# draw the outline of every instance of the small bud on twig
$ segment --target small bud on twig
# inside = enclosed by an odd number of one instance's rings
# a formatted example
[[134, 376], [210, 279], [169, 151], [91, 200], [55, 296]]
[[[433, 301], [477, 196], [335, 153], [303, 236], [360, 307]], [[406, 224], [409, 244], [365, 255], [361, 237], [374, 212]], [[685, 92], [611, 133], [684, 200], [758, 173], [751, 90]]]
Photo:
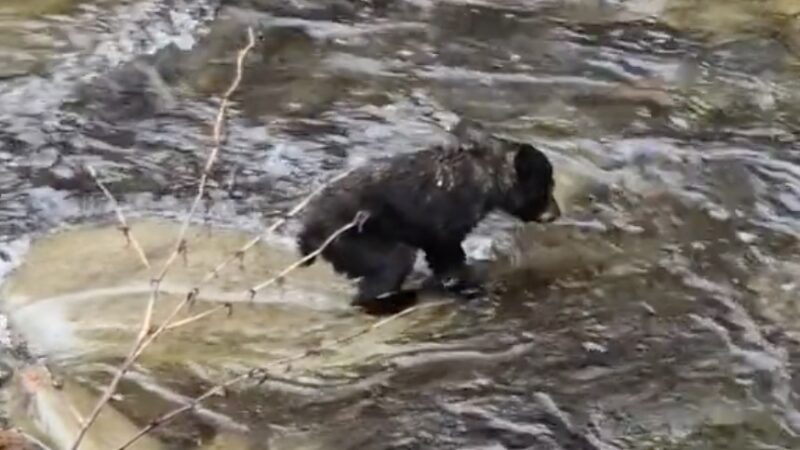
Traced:
[[236, 251], [235, 256], [239, 263], [239, 267], [240, 271], [244, 271], [245, 269], [244, 259], [245, 257], [245, 251], [241, 249]]
[[178, 252], [181, 256], [183, 260], [184, 266], [188, 266], [188, 245], [186, 239], [182, 239], [179, 245], [177, 250]]
[[187, 295], [186, 299], [185, 301], [187, 305], [189, 310], [193, 309], [197, 301], [197, 299], [199, 295], [199, 289], [197, 288], [193, 288]]
[[132, 245], [132, 241], [130, 233], [130, 227], [126, 225], [120, 225], [118, 228], [122, 233], [125, 239], [126, 243], [126, 248]]

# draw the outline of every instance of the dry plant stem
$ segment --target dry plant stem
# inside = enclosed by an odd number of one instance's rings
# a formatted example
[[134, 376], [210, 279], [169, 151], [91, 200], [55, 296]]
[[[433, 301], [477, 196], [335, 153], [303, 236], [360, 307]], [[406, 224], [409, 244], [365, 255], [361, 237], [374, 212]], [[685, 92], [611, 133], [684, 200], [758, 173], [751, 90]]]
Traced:
[[240, 50], [237, 57], [235, 78], [222, 98], [214, 125], [212, 134], [214, 145], [209, 154], [199, 182], [196, 196], [181, 226], [176, 242], [175, 248], [165, 263], [156, 280], [161, 281], [165, 277], [167, 272], [178, 256], [181, 248], [185, 246], [185, 238], [190, 222], [204, 195], [209, 174], [217, 159], [221, 144], [223, 123], [231, 96], [239, 86], [243, 75], [243, 65], [246, 55], [255, 46], [255, 36], [252, 28], [248, 28], [248, 44]]
[[141, 353], [144, 347], [142, 345], [146, 338], [153, 310], [153, 306], [158, 295], [155, 289], [151, 294], [147, 307], [146, 316], [141, 329], [129, 353], [123, 362], [119, 367], [113, 379], [106, 387], [101, 397], [98, 401], [90, 414], [82, 423], [81, 428], [71, 449], [76, 450], [79, 446], [85, 435], [88, 430], [96, 420], [103, 408], [110, 400], [124, 375], [130, 368]]
[[[165, 331], [169, 329], [169, 325], [174, 319], [180, 311], [190, 300], [187, 295], [187, 298], [177, 303], [170, 313], [160, 326], [147, 335], [145, 339], [141, 340], [141, 345], [134, 351], [133, 356], [134, 361]], [[123, 371], [121, 375], [125, 375]]]
[[187, 318], [172, 323], [168, 323], [165, 330], [170, 330], [181, 327], [200, 320], [213, 314], [220, 310], [229, 308], [227, 304], [218, 305], [207, 310], [203, 312]]
[[93, 167], [87, 165], [86, 168], [95, 183], [109, 201], [114, 209], [118, 222], [127, 242], [132, 246], [143, 266], [149, 270], [151, 269], [151, 265], [147, 256], [142, 247], [134, 235], [123, 213], [120, 205], [113, 195], [98, 177], [96, 172]]
[[263, 233], [255, 237], [226, 259], [212, 270], [205, 274], [201, 281], [195, 288], [198, 288], [215, 278], [219, 276], [224, 268], [237, 259], [243, 257], [243, 255], [261, 241], [267, 235], [274, 232], [307, 206], [311, 200], [329, 186], [351, 173], [355, 168], [351, 168], [327, 181], [318, 187], [304, 198], [301, 202], [296, 205], [285, 215], [281, 218], [277, 220]]
[[[112, 205], [114, 209], [118, 221], [128, 243], [132, 246], [143, 265], [148, 269], [152, 268], [151, 264], [143, 248], [137, 240], [122, 211], [120, 204], [104, 184], [98, 177], [96, 172], [93, 167], [87, 165], [87, 169], [90, 175]], [[146, 319], [151, 317], [157, 292], [152, 293], [146, 309], [145, 316], [146, 320], [143, 322], [131, 353], [135, 352], [135, 347], [137, 347], [146, 334], [150, 326], [149, 320]]]
[[418, 305], [407, 309], [378, 321], [353, 333], [344, 336], [317, 347], [305, 350], [292, 355], [274, 361], [260, 368], [256, 368], [214, 386], [181, 407], [172, 410], [151, 421], [148, 425], [144, 427], [116, 450], [125, 450], [143, 436], [155, 429], [169, 422], [178, 416], [193, 409], [205, 400], [215, 395], [224, 393], [227, 388], [250, 379], [260, 379], [268, 374], [269, 369], [297, 361], [341, 345], [384, 326], [393, 321], [417, 311], [440, 306], [450, 303], [450, 301], [439, 301], [431, 303]]
[[316, 257], [322, 252], [338, 237], [345, 232], [353, 228], [359, 227], [363, 224], [367, 217], [366, 213], [358, 212], [351, 222], [338, 229], [327, 238], [319, 248], [293, 263], [287, 267], [277, 275], [251, 288], [251, 295], [283, 279], [286, 275], [295, 270], [303, 264]]
[[[175, 247], [158, 275], [152, 281], [153, 287], [143, 319], [141, 330], [130, 352], [105, 390], [90, 414], [85, 420], [70, 450], [77, 450], [87, 431], [97, 419], [103, 407], [109, 402], [122, 378], [145, 349], [156, 337], [150, 330], [155, 303], [159, 296], [160, 284], [170, 267], [185, 246], [185, 236], [190, 222], [204, 194], [210, 171], [216, 161], [221, 145], [223, 123], [228, 106], [230, 97], [240, 84], [242, 77], [244, 60], [247, 54], [255, 46], [255, 36], [252, 28], [248, 28], [248, 44], [239, 51], [236, 63], [236, 75], [230, 86], [223, 96], [213, 129], [213, 137], [214, 145], [209, 154], [203, 171], [201, 175], [197, 194], [185, 218], [178, 235]], [[166, 327], [164, 323], [159, 329]]]
[[[162, 334], [166, 331], [193, 323], [224, 309], [229, 309], [231, 305], [225, 304], [217, 306], [191, 317], [173, 323], [175, 318], [181, 310], [192, 301], [199, 291], [195, 289], [181, 301], [177, 303], [170, 313], [158, 328], [139, 338], [136, 342], [138, 347], [133, 349], [121, 367], [126, 368], [117, 372], [112, 384], [117, 385], [131, 364]], [[256, 292], [278, 281], [288, 274], [299, 267], [305, 262], [317, 256], [337, 237], [346, 231], [363, 223], [365, 216], [359, 212], [353, 220], [330, 235], [318, 249], [287, 267], [278, 275], [251, 289], [251, 292]], [[310, 201], [310, 196], [292, 209], [287, 217], [290, 217], [300, 211]], [[269, 229], [274, 231], [280, 224], [280, 220]], [[322, 189], [324, 185], [316, 191], [312, 195]], [[152, 316], [152, 311], [147, 311]]]
[[[325, 240], [322, 245], [307, 255], [291, 264], [285, 268], [277, 275], [253, 287], [249, 290], [250, 300], [254, 297], [257, 292], [267, 287], [280, 281], [287, 275], [311, 259], [316, 257], [328, 247], [335, 239], [348, 230], [361, 225], [366, 218], [366, 214], [362, 213], [358, 213], [351, 222], [338, 229]], [[177, 328], [198, 321], [223, 309], [229, 309], [231, 305], [223, 304], [211, 308], [207, 310], [174, 323], [169, 323], [170, 320], [166, 321], [161, 325], [167, 330]], [[186, 305], [191, 297], [187, 296], [182, 305]], [[182, 307], [179, 304], [178, 308]]]

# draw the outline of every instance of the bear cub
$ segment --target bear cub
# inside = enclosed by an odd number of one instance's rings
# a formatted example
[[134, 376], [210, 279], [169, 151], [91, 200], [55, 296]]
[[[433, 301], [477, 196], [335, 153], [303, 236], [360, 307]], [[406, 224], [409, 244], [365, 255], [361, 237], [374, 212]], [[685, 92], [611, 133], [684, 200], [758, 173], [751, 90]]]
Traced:
[[415, 262], [417, 250], [422, 250], [436, 280], [449, 290], [461, 292], [479, 287], [480, 283], [474, 270], [468, 266], [461, 244], [471, 230], [491, 211], [501, 210], [526, 222], [550, 222], [560, 217], [560, 208], [553, 196], [554, 181], [552, 164], [542, 152], [530, 144], [508, 140], [488, 133], [476, 123], [463, 120], [453, 129], [451, 143], [410, 154], [398, 155], [358, 169], [329, 186], [308, 206], [298, 238], [299, 249], [304, 256], [314, 252], [335, 232], [352, 221], [360, 212], [365, 219], [357, 226], [342, 233], [321, 252], [322, 257], [331, 263], [336, 272], [360, 281], [353, 303], [372, 313], [394, 312], [413, 304], [416, 294], [401, 289]]

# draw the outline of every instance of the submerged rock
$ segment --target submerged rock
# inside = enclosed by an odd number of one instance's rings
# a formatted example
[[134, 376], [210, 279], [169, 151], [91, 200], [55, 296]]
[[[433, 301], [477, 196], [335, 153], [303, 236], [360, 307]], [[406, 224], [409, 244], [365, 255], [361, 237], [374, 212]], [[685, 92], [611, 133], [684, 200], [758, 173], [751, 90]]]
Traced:
[[[258, 366], [285, 355], [296, 353], [330, 339], [336, 339], [370, 325], [375, 320], [350, 307], [351, 286], [322, 262], [297, 270], [252, 297], [250, 288], [275, 276], [299, 258], [293, 250], [270, 238], [252, 248], [241, 261], [235, 260], [216, 277], [211, 276], [203, 286], [196, 284], [221, 262], [237, 252], [252, 237], [235, 231], [191, 227], [187, 235], [188, 251], [185, 259], [178, 257], [163, 282], [154, 313], [154, 325], [159, 324], [197, 285], [198, 289], [193, 307], [183, 309], [178, 316], [178, 321], [223, 304], [230, 305], [230, 317], [221, 307], [217, 313], [166, 332], [141, 358], [148, 367], [199, 364], [215, 373], [227, 366]], [[24, 262], [12, 275], [3, 289], [3, 308], [9, 316], [13, 327], [27, 342], [33, 353], [48, 357], [51, 361], [71, 363], [123, 358], [140, 328], [144, 310], [151, 293], [150, 274], [115, 226], [87, 226], [64, 231], [43, 238], [33, 245]], [[173, 250], [179, 224], [143, 220], [133, 225], [133, 232], [144, 249], [155, 271], [159, 270]], [[364, 360], [388, 350], [381, 343], [430, 313], [420, 312], [373, 333], [361, 344], [355, 341], [340, 347], [335, 365]], [[322, 364], [327, 358], [321, 356], [296, 363], [294, 368]]]

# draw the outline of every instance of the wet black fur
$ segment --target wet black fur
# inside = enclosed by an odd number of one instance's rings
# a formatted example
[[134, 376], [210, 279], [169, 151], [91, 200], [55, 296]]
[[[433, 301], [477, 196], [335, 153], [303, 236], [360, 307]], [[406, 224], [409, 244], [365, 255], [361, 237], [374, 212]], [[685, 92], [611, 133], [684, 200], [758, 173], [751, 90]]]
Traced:
[[353, 279], [360, 278], [355, 303], [364, 306], [390, 301], [399, 305], [411, 301], [414, 294], [401, 291], [402, 283], [412, 270], [418, 248], [422, 250], [430, 267], [439, 280], [455, 278], [458, 286], [469, 286], [473, 281], [461, 244], [469, 232], [492, 210], [502, 210], [524, 221], [537, 221], [548, 208], [559, 211], [551, 192], [554, 186], [552, 166], [545, 155], [531, 145], [502, 139], [490, 135], [469, 122], [462, 122], [455, 130], [452, 144], [401, 155], [359, 169], [329, 187], [309, 205], [298, 240], [301, 253], [307, 255], [320, 247], [331, 234], [354, 219], [359, 210], [369, 215], [361, 227], [347, 231], [330, 244], [321, 254], [337, 271]]

